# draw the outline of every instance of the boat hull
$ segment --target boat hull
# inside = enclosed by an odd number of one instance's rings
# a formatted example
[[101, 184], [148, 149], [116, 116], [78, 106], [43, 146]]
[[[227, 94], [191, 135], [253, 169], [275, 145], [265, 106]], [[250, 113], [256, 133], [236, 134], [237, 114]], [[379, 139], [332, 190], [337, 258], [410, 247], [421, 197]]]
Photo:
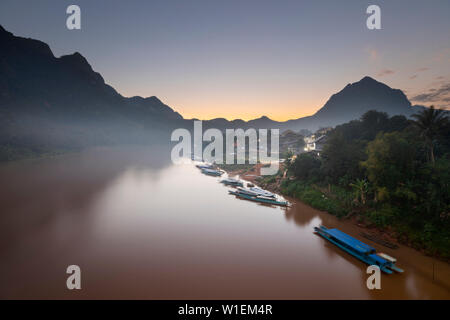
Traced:
[[243, 183], [241, 182], [235, 182], [225, 181], [221, 181], [222, 184], [232, 186], [239, 187], [243, 187]]
[[206, 172], [202, 172], [203, 174], [211, 176], [217, 176], [215, 177], [220, 176], [223, 174], [221, 173]]
[[[315, 227], [314, 229], [315, 233], [332, 243], [344, 251], [348, 253], [363, 262], [369, 265], [374, 265], [375, 263], [367, 256], [363, 254], [359, 254], [356, 252], [352, 250], [350, 250], [328, 235], [323, 229], [319, 227]], [[387, 274], [391, 274], [394, 272], [385, 266], [379, 266], [381, 271], [382, 271]], [[396, 268], [398, 267], [392, 266]]]

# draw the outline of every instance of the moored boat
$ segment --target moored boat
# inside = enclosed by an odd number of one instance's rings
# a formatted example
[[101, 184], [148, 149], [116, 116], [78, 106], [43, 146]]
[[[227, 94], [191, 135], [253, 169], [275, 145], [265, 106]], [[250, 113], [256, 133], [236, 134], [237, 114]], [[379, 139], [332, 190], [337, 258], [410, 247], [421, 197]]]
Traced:
[[207, 175], [216, 176], [220, 176], [224, 173], [222, 171], [211, 169], [205, 168], [201, 170], [202, 173]]
[[275, 197], [275, 193], [274, 195], [273, 193], [263, 189], [256, 186], [254, 186], [249, 188], [250, 190], [262, 196], [269, 197]]
[[241, 198], [257, 202], [268, 204], [283, 206], [289, 206], [289, 202], [285, 201], [281, 201], [271, 197], [267, 197], [259, 195], [251, 195], [237, 191], [229, 190], [229, 194], [235, 195]]
[[248, 188], [238, 187], [238, 191], [243, 194], [245, 194], [251, 196], [263, 196], [268, 197], [275, 198], [275, 194], [269, 192], [259, 188], [255, 189], [254, 188], [256, 187]]
[[212, 169], [215, 167], [211, 164], [203, 163], [205, 164], [197, 164], [196, 167], [200, 169]]
[[226, 185], [237, 186], [243, 187], [243, 182], [239, 180], [231, 178], [226, 178], [220, 181], [220, 182]]
[[337, 246], [348, 253], [369, 265], [377, 265], [381, 271], [391, 275], [393, 271], [400, 272], [404, 271], [395, 265], [396, 259], [384, 253], [377, 253], [376, 249], [364, 243], [337, 229], [329, 229], [323, 226], [314, 227], [314, 232]]

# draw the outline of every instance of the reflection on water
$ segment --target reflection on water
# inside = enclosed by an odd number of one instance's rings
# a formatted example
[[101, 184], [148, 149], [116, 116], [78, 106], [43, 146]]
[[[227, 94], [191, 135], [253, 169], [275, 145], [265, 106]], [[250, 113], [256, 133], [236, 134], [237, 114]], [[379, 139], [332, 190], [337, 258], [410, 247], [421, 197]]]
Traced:
[[[218, 183], [219, 178], [205, 176], [190, 164], [174, 166], [169, 163], [169, 150], [144, 150], [137, 148], [120, 149], [97, 149], [77, 155], [6, 165], [0, 168], [0, 190], [3, 199], [1, 203], [0, 298], [62, 298], [233, 299], [308, 299], [449, 298], [448, 283], [448, 265], [438, 261], [441, 283], [433, 282], [424, 265], [433, 261], [407, 248], [386, 252], [398, 257], [401, 265], [407, 270], [404, 275], [382, 276], [382, 291], [368, 291], [365, 285], [367, 277], [364, 265], [312, 233], [313, 226], [320, 224], [338, 227], [354, 235], [359, 233], [354, 227], [296, 201], [291, 209], [259, 205], [253, 202], [240, 200], [227, 193], [228, 187]], [[65, 288], [66, 266], [78, 264], [82, 271], [82, 291], [70, 291]]]

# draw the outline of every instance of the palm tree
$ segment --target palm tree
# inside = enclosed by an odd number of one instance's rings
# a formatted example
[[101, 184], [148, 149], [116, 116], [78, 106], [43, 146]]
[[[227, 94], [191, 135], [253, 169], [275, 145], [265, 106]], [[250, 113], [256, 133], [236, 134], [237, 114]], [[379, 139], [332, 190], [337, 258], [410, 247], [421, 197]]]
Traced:
[[433, 164], [435, 163], [434, 149], [434, 145], [436, 138], [441, 134], [443, 127], [448, 123], [448, 117], [446, 111], [439, 109], [435, 109], [434, 106], [430, 106], [430, 108], [426, 108], [422, 111], [417, 114], [411, 115], [415, 119], [414, 123], [420, 130], [422, 136], [425, 140], [426, 145], [429, 150], [430, 159]]
[[364, 205], [366, 201], [366, 195], [368, 191], [368, 182], [364, 179], [358, 179], [354, 182], [356, 183], [350, 183], [350, 186], [353, 187], [355, 194], [355, 200], [358, 201], [359, 201], [360, 198], [362, 204]]

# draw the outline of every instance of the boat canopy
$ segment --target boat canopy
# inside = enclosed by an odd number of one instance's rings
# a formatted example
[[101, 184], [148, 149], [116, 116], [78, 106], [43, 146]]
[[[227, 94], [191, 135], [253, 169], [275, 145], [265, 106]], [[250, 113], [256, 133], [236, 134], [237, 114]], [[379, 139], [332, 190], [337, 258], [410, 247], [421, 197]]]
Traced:
[[396, 263], [397, 260], [394, 258], [384, 253], [378, 253], [378, 255], [386, 260], [387, 260], [393, 263]]
[[377, 264], [380, 266], [387, 265], [385, 264], [389, 264], [393, 263], [376, 254], [371, 254], [370, 256], [375, 262]]
[[375, 252], [375, 248], [372, 247], [360, 241], [341, 231], [337, 229], [327, 229], [326, 232], [338, 240], [353, 248], [358, 251], [362, 253], [371, 253]]

